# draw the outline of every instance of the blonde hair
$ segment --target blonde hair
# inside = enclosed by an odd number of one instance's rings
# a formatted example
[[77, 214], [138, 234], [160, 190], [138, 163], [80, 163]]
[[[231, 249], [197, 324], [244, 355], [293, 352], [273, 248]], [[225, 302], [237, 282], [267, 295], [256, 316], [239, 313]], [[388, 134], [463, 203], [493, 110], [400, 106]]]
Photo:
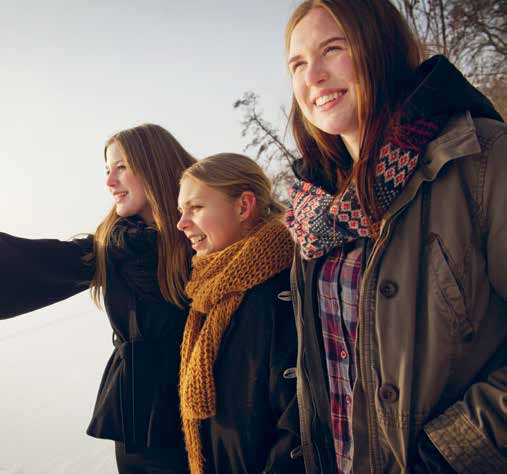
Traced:
[[231, 153], [222, 153], [200, 160], [184, 171], [181, 179], [192, 178], [220, 191], [232, 199], [237, 199], [244, 191], [251, 191], [256, 197], [255, 217], [260, 222], [267, 222], [273, 219], [281, 220], [286, 208], [273, 195], [271, 182], [262, 169], [255, 161], [243, 155]]
[[[160, 126], [152, 124], [145, 124], [115, 133], [105, 144], [104, 157], [109, 146], [114, 143], [118, 146], [128, 166], [134, 174], [142, 178], [147, 199], [152, 211], [158, 235], [158, 281], [162, 294], [167, 301], [181, 308], [186, 300], [184, 288], [189, 278], [190, 268], [189, 263], [191, 252], [188, 241], [176, 227], [179, 217], [177, 211], [177, 200], [180, 178], [184, 170], [196, 162], [196, 161], [169, 132]], [[91, 284], [92, 298], [98, 306], [106, 292], [106, 251], [113, 227], [120, 218], [114, 206], [97, 228], [94, 238], [94, 254], [96, 262], [95, 274]]]
[[307, 0], [300, 4], [293, 13], [286, 27], [285, 38], [286, 52], [290, 50], [291, 37], [295, 27], [313, 8], [323, 8], [335, 19], [347, 39], [359, 84], [357, 89], [359, 130], [361, 138], [359, 162], [354, 166], [341, 141], [336, 136], [325, 133], [310, 123], [304, 116], [294, 96], [289, 120], [296, 143], [303, 157], [304, 165], [309, 169], [320, 168], [339, 191], [343, 190], [351, 179], [356, 181], [361, 207], [378, 219], [378, 208], [373, 187], [375, 158], [383, 144], [385, 131], [398, 121], [400, 108], [414, 81], [416, 68], [422, 60], [422, 50], [419, 42], [411, 31], [407, 22], [389, 0]]

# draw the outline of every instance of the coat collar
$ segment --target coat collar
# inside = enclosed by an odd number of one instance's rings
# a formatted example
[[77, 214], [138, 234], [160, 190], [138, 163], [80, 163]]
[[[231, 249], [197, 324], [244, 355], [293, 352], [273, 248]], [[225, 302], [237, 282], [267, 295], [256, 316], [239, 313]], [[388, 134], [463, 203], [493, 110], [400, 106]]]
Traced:
[[388, 220], [413, 199], [424, 181], [434, 181], [440, 171], [448, 162], [467, 156], [477, 154], [481, 152], [481, 147], [476, 133], [476, 129], [471, 115], [468, 111], [452, 117], [443, 129], [440, 135], [428, 145], [425, 155], [421, 161], [420, 167], [414, 174], [399, 197], [395, 200], [386, 214], [384, 219]]

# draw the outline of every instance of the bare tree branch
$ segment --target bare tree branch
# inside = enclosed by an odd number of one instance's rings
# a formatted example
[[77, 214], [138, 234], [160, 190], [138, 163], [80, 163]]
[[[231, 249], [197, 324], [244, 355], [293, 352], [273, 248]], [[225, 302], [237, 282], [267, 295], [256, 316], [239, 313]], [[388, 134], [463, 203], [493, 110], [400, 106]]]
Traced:
[[428, 54], [445, 54], [471, 81], [474, 85], [491, 98], [502, 115], [507, 116], [507, 104], [504, 99], [507, 86], [507, 1], [501, 0], [393, 0], [407, 20], [426, 48]]
[[[507, 0], [393, 0], [425, 47], [428, 54], [444, 54], [468, 77], [470, 81], [492, 100], [502, 116], [507, 118]], [[258, 97], [254, 92], [246, 92], [243, 97], [234, 103], [234, 108], [243, 110], [242, 128], [242, 136], [250, 138], [244, 150], [255, 150], [256, 160], [273, 180], [275, 192], [283, 201], [287, 201], [286, 190], [293, 179], [290, 165], [298, 156], [297, 152], [286, 147], [279, 131], [263, 118], [263, 113], [257, 109]], [[284, 116], [288, 118], [286, 111], [282, 109]]]
[[[258, 96], [253, 92], [249, 91], [244, 93], [243, 97], [234, 103], [232, 107], [243, 110], [242, 129], [242, 136], [251, 138], [244, 149], [246, 151], [252, 149], [256, 150], [255, 156], [256, 161], [260, 164], [272, 180], [275, 193], [280, 200], [287, 202], [287, 189], [293, 180], [291, 165], [298, 157], [297, 152], [286, 147], [277, 128], [267, 121], [263, 119], [262, 112], [258, 110]], [[286, 110], [282, 109], [283, 114], [287, 117]]]

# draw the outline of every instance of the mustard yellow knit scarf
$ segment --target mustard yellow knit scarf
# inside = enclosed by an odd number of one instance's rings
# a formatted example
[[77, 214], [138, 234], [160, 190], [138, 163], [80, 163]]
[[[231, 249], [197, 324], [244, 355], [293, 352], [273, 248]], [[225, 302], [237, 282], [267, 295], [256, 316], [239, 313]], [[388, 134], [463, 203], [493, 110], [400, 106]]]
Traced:
[[199, 432], [199, 421], [214, 416], [216, 412], [216, 395], [213, 368], [223, 335], [233, 315], [239, 307], [246, 291], [262, 283], [290, 266], [293, 252], [293, 243], [289, 233], [282, 223], [272, 222], [258, 227], [247, 237], [218, 252], [203, 256], [194, 256], [191, 281], [186, 285], [186, 290], [192, 302], [184, 333], [181, 352], [180, 389], [181, 412], [186, 445], [192, 474], [202, 474], [204, 463]]

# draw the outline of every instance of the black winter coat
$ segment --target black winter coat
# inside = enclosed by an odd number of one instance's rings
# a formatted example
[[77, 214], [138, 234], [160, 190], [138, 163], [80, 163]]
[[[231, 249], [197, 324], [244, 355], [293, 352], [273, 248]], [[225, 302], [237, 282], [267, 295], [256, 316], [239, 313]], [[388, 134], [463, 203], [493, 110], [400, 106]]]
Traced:
[[[107, 271], [107, 289], [104, 302], [113, 331], [114, 350], [105, 369], [92, 418], [87, 433], [94, 437], [124, 442], [127, 453], [143, 452], [147, 448], [174, 452], [175, 470], [186, 471], [186, 457], [180, 425], [178, 396], [177, 391], [180, 357], [179, 353], [187, 310], [181, 310], [164, 300], [156, 282], [156, 235], [154, 231], [150, 234], [139, 220], [134, 218], [122, 221], [129, 233], [120, 252], [108, 252]], [[44, 239], [34, 240], [19, 238], [0, 232], [0, 319], [8, 318], [40, 308], [62, 300], [88, 288], [95, 269], [94, 264], [84, 263], [83, 256], [91, 254], [93, 247], [93, 237], [66, 241]]]
[[304, 467], [300, 446], [298, 409], [297, 405], [295, 372], [297, 341], [292, 307], [290, 298], [289, 271], [287, 270], [246, 292], [238, 311], [232, 316], [230, 324], [223, 337], [214, 368], [217, 401], [216, 416], [203, 421], [201, 425], [201, 436], [205, 461], [206, 474], [217, 473], [304, 473]]

